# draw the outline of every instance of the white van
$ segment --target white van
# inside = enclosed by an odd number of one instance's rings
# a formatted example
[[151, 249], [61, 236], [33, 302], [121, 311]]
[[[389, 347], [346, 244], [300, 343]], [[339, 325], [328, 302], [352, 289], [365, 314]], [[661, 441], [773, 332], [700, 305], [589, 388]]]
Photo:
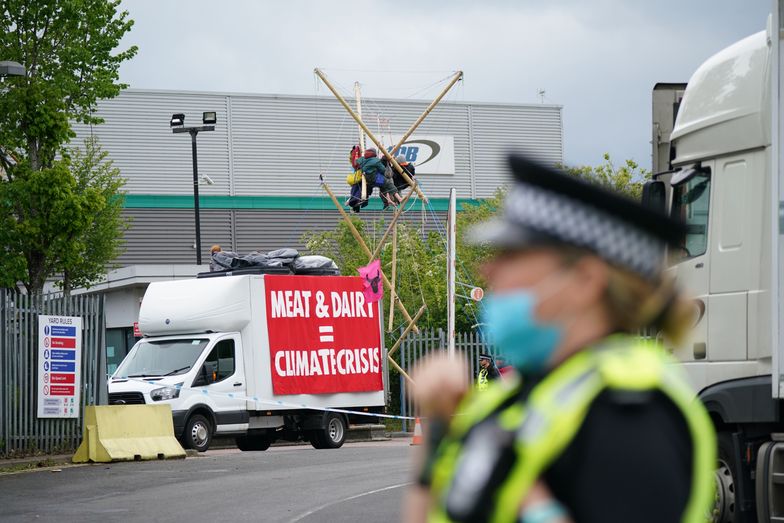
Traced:
[[109, 380], [109, 404], [171, 404], [175, 433], [186, 447], [206, 451], [214, 434], [234, 435], [241, 450], [266, 450], [274, 440], [307, 440], [316, 448], [339, 448], [344, 442], [349, 421], [369, 422], [376, 418], [322, 410], [330, 408], [377, 414], [384, 410], [387, 390], [386, 353], [383, 343], [380, 303], [366, 304], [360, 277], [255, 274], [152, 283], [144, 296], [138, 324], [144, 336], [132, 349]]

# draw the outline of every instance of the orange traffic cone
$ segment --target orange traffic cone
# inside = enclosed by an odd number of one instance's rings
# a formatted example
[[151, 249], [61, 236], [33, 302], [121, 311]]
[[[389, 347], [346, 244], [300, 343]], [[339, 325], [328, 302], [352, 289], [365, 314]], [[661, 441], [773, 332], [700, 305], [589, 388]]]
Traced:
[[423, 435], [421, 423], [419, 418], [417, 417], [415, 421], [414, 431], [412, 440], [411, 445], [422, 445], [424, 440]]

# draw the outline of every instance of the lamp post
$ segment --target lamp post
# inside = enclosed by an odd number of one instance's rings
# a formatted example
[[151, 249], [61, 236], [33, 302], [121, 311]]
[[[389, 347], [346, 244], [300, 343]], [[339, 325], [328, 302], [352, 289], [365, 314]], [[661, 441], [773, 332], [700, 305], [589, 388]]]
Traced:
[[185, 115], [182, 113], [173, 114], [169, 124], [173, 133], [189, 133], [191, 137], [192, 151], [193, 179], [194, 204], [196, 243], [196, 255], [197, 265], [201, 265], [202, 261], [201, 250], [200, 217], [198, 178], [197, 151], [197, 136], [200, 131], [215, 131], [216, 112], [203, 112], [203, 125], [199, 126], [185, 127], [184, 124]]

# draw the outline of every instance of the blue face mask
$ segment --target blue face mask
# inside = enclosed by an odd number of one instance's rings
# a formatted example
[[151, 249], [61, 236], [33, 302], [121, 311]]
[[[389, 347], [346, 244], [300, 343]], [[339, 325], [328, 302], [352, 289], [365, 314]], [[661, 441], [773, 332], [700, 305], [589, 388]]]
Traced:
[[481, 312], [484, 333], [488, 338], [516, 369], [522, 372], [535, 373], [544, 371], [552, 355], [562, 338], [562, 329], [556, 325], [539, 323], [534, 314], [537, 297], [531, 290], [520, 290], [508, 293], [488, 295], [483, 301], [484, 305]]

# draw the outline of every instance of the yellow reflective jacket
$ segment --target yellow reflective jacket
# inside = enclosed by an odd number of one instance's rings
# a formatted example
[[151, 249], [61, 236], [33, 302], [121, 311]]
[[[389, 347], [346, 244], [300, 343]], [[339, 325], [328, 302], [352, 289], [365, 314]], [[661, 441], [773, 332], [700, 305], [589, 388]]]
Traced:
[[[494, 442], [507, 440], [514, 464], [503, 478], [491, 499], [483, 499], [482, 504], [489, 512], [488, 522], [497, 523], [518, 521], [520, 508], [530, 488], [567, 447], [576, 435], [593, 402], [602, 391], [609, 389], [632, 391], [660, 391], [673, 402], [683, 415], [691, 435], [693, 452], [692, 489], [682, 523], [704, 523], [714, 501], [715, 435], [709, 416], [669, 357], [659, 345], [626, 337], [614, 336], [598, 347], [579, 352], [560, 365], [535, 386], [525, 401], [515, 400], [520, 385], [518, 379], [501, 380], [487, 386], [485, 392], [467, 398], [452, 422], [447, 436], [438, 448], [432, 476], [432, 490], [435, 504], [428, 520], [441, 523], [455, 521], [448, 514], [457, 515], [472, 502], [472, 495], [487, 485], [482, 476], [496, 472], [486, 465], [494, 456]], [[469, 429], [495, 415], [494, 423], [480, 425], [487, 434], [470, 438], [481, 442], [473, 449], [466, 446]], [[471, 460], [475, 461], [471, 474], [459, 474], [459, 468], [471, 465]]]

